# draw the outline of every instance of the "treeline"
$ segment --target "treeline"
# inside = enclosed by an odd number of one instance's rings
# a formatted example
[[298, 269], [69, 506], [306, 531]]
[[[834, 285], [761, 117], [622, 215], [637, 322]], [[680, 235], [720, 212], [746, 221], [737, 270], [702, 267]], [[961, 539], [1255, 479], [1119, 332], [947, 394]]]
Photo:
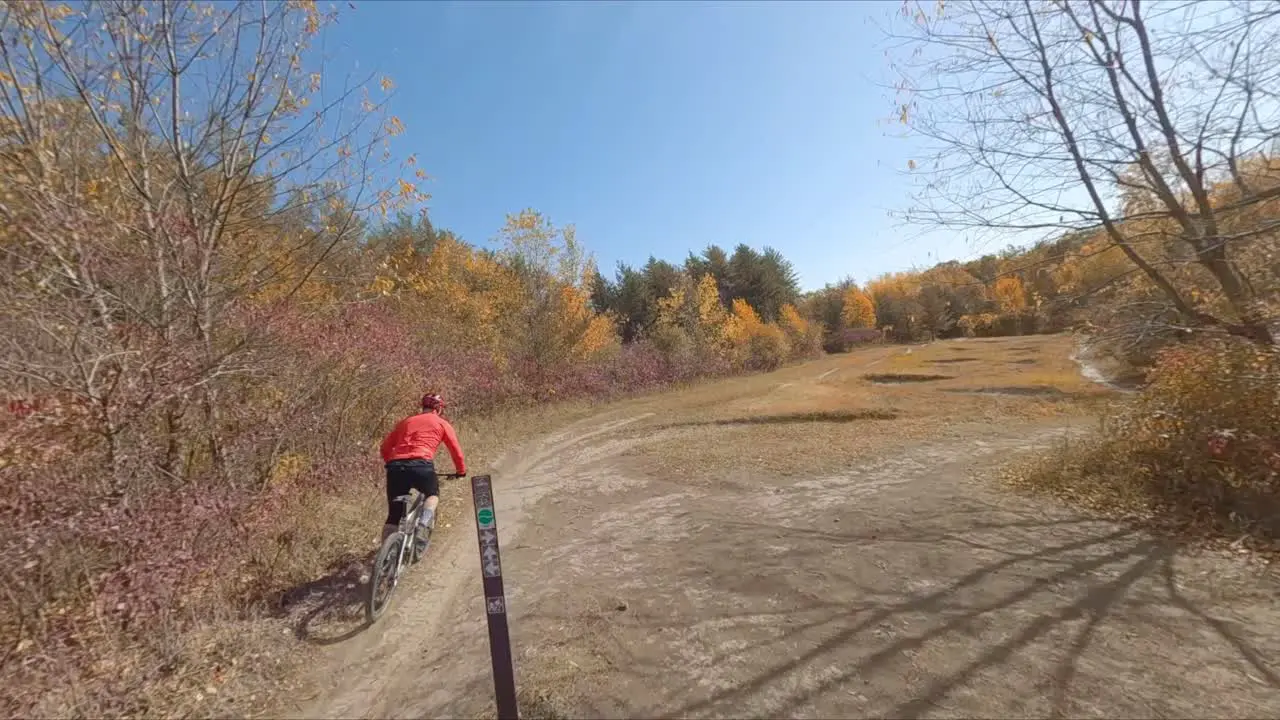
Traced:
[[849, 330], [867, 327], [880, 328], [888, 341], [908, 342], [966, 336], [997, 336], [1061, 331], [1070, 325], [1070, 314], [1057, 301], [1063, 294], [1050, 275], [1038, 270], [1027, 250], [1011, 249], [1003, 253], [988, 255], [971, 262], [946, 261], [924, 271], [908, 271], [881, 275], [859, 287], [851, 279], [829, 285], [809, 295], [806, 306], [813, 317], [820, 319], [826, 333], [828, 351], [841, 351], [849, 346], [840, 338], [860, 338]]
[[[925, 270], [891, 273], [872, 279], [859, 288], [850, 278], [801, 297], [797, 302], [804, 314], [822, 327], [827, 351], [846, 350], [851, 328], [881, 328], [886, 339], [901, 342], [957, 337], [1005, 336], [1077, 329], [1097, 335], [1098, 345], [1138, 367], [1149, 366], [1160, 349], [1196, 334], [1231, 334], [1270, 343], [1269, 337], [1228, 321], [1208, 325], [1201, 319], [1239, 317], [1212, 266], [1185, 245], [1174, 217], [1153, 217], [1153, 199], [1129, 190], [1122, 202], [1131, 214], [1115, 220], [1116, 231], [1146, 238], [1131, 255], [1104, 228], [1076, 231], [1026, 247], [1013, 247], [969, 261], [946, 261]], [[1236, 177], [1209, 186], [1209, 201], [1220, 207], [1219, 231], [1231, 238], [1229, 260], [1241, 283], [1261, 298], [1255, 312], [1275, 322], [1280, 279], [1275, 226], [1280, 210], [1280, 162], [1264, 154], [1240, 160]], [[1237, 209], [1240, 183], [1252, 188], [1266, 198]], [[1158, 283], [1142, 267], [1158, 269]]]
[[742, 243], [730, 254], [714, 243], [699, 254], [690, 253], [681, 266], [651, 257], [640, 269], [621, 262], [611, 280], [596, 271], [592, 280], [593, 308], [616, 323], [623, 343], [649, 342], [673, 362], [710, 368], [759, 370], [772, 369], [788, 359], [810, 357], [819, 351], [821, 331], [796, 308], [801, 296], [793, 265], [775, 249], [756, 250]]
[[[1263, 319], [1259, 333], [1244, 324], [1213, 265], [1187, 246], [1172, 212], [1161, 218], [1152, 210], [1155, 199], [1133, 189], [1125, 193], [1122, 202], [1128, 213], [1114, 221], [1115, 231], [1145, 238], [1131, 253], [1104, 228], [1076, 231], [1023, 248], [1013, 247], [966, 262], [947, 261], [926, 270], [887, 274], [868, 281], [863, 289], [874, 307], [874, 326], [883, 329], [887, 338], [902, 342], [965, 336], [1002, 336], [1078, 329], [1097, 335], [1097, 344], [1139, 367], [1149, 366], [1160, 349], [1195, 335], [1230, 334], [1272, 345]], [[1221, 208], [1216, 221], [1223, 235], [1230, 238], [1229, 266], [1239, 283], [1261, 298], [1251, 309], [1275, 324], [1280, 279], [1275, 224], [1280, 208], [1280, 161], [1262, 153], [1239, 161], [1236, 176], [1208, 186], [1208, 201]], [[807, 296], [800, 306], [822, 324], [828, 338], [839, 337], [846, 306], [863, 294], [850, 279]], [[1264, 197], [1237, 208], [1241, 184], [1254, 189]], [[1143, 268], [1156, 268], [1158, 281]], [[839, 350], [838, 343], [828, 343], [828, 350]]]
[[762, 253], [741, 244], [731, 254], [714, 244], [678, 265], [652, 257], [639, 268], [620, 263], [612, 279], [596, 272], [590, 285], [593, 309], [615, 320], [624, 344], [662, 337], [661, 308], [678, 294], [690, 297], [705, 277], [721, 307], [731, 313], [736, 299], [746, 303], [764, 324], [793, 325], [803, 322], [804, 332], [786, 334], [792, 343], [783, 357], [811, 356], [817, 344], [828, 352], [843, 352], [863, 342], [883, 340], [905, 342], [962, 336], [988, 336], [1061, 331], [1075, 320], [1073, 295], [1080, 287], [1079, 274], [1088, 272], [1090, 281], [1106, 268], [1095, 268], [1096, 261], [1083, 267], [1072, 259], [1084, 242], [1076, 236], [1028, 249], [1013, 248], [969, 262], [945, 262], [927, 270], [886, 274], [859, 285], [850, 277], [815, 291], [801, 292], [792, 265], [777, 251], [767, 247]]
[[678, 293], [689, 298], [703, 278], [708, 278], [721, 307], [732, 313], [735, 299], [747, 303], [764, 324], [790, 325], [803, 322], [804, 332], [786, 334], [792, 343], [781, 357], [805, 357], [815, 352], [815, 343], [828, 352], [843, 352], [865, 341], [915, 342], [964, 336], [977, 337], [1057, 332], [1081, 325], [1097, 314], [1090, 310], [1113, 296], [1103, 292], [1120, 281], [1135, 282], [1133, 267], [1118, 250], [1107, 251], [1107, 240], [1098, 233], [1075, 233], [1028, 248], [1013, 247], [966, 262], [948, 261], [922, 271], [906, 271], [878, 276], [860, 285], [850, 277], [814, 291], [801, 292], [792, 266], [778, 251], [768, 248], [761, 252], [740, 244], [731, 254], [715, 244], [677, 264], [652, 257], [640, 268], [621, 263], [611, 279], [596, 271], [590, 283], [592, 308], [616, 321], [622, 343], [631, 343], [662, 338], [661, 307]]

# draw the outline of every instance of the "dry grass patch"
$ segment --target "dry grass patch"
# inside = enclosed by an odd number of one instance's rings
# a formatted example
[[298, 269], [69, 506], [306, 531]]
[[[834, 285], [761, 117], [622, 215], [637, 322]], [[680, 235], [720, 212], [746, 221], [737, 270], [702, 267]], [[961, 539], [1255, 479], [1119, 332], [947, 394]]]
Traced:
[[[878, 398], [878, 402], [915, 419], [946, 423], [1018, 417], [1034, 418], [1092, 413], [1112, 395], [1112, 391], [1081, 377], [1077, 366], [1070, 358], [1075, 340], [1066, 334], [1005, 339], [970, 339], [943, 341], [901, 350], [876, 367], [874, 375], [907, 376], [937, 376], [939, 361], [954, 360], [958, 348], [963, 350], [965, 363], [945, 363], [951, 371], [950, 378], [933, 381], [879, 383], [867, 388]], [[1014, 365], [1014, 348], [1037, 348], [1034, 358], [1017, 358], [1020, 362]]]
[[911, 373], [876, 373], [863, 375], [863, 378], [873, 383], [880, 384], [890, 384], [937, 381], [954, 379], [954, 376], [933, 374]]
[[1162, 353], [1148, 385], [1131, 403], [1111, 411], [1097, 434], [1006, 470], [1005, 481], [1016, 488], [1050, 494], [1097, 512], [1140, 520], [1156, 529], [1202, 540], [1225, 539], [1259, 548], [1280, 549], [1280, 352], [1235, 341], [1218, 341], [1172, 348]]
[[[784, 478], [844, 472], [865, 457], [937, 435], [967, 423], [992, 423], [1015, 417], [1037, 417], [1089, 411], [1095, 399], [1109, 397], [1109, 392], [1080, 379], [1070, 358], [1070, 337], [1049, 336], [1020, 339], [1020, 343], [1046, 347], [1035, 368], [1010, 368], [1008, 342], [962, 340], [970, 361], [956, 376], [939, 376], [925, 371], [962, 344], [942, 341], [928, 346], [870, 348], [727, 384], [713, 383], [654, 398], [647, 407], [658, 409], [659, 416], [630, 428], [637, 437], [665, 428], [680, 429], [656, 442], [640, 445], [625, 453], [634, 472], [658, 480], [680, 477], [680, 482], [741, 482], [765, 485]], [[943, 377], [935, 381], [873, 384], [863, 375], [897, 375]], [[1004, 394], [992, 394], [991, 390], [1009, 390]]]
[[738, 482], [766, 487], [780, 479], [797, 478], [842, 471], [881, 447], [885, 437], [912, 434], [899, 419], [869, 422], [754, 424], [729, 424], [697, 423], [671, 430], [657, 442], [642, 444], [623, 452], [631, 474], [659, 481], [677, 481], [682, 484]]
[[1055, 387], [1042, 385], [1028, 385], [1024, 386], [1004, 386], [952, 389], [944, 390], [948, 392], [964, 394], [1017, 396], [1034, 397], [1066, 398], [1070, 395]]
[[713, 419], [709, 420], [667, 423], [658, 427], [664, 428], [709, 425], [721, 426], [732, 425], [772, 425], [802, 423], [847, 423], [862, 420], [892, 420], [898, 418], [898, 413], [890, 410], [878, 409], [862, 409], [864, 410], [840, 411], [825, 410], [768, 415]]

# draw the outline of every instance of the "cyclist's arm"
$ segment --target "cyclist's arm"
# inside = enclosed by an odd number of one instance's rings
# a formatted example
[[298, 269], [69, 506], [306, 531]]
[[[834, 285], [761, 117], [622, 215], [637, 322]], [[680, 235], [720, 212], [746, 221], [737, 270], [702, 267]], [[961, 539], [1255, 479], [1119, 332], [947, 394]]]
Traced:
[[384, 462], [387, 462], [388, 456], [395, 444], [400, 428], [399, 422], [394, 429], [385, 436], [380, 447], [380, 454]]
[[442, 421], [443, 431], [443, 441], [453, 461], [457, 473], [463, 476], [467, 474], [464, 456], [452, 425], [446, 421]]

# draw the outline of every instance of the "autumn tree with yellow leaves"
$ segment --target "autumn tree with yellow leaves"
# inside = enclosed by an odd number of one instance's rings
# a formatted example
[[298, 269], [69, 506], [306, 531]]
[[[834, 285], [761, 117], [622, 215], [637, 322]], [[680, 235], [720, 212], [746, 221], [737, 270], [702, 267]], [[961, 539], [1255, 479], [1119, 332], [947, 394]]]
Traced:
[[792, 356], [798, 358], [804, 358], [815, 357], [821, 353], [823, 340], [821, 323], [803, 316], [799, 310], [793, 305], [788, 303], [781, 306], [779, 314], [778, 324], [785, 333]]
[[843, 298], [843, 307], [841, 315], [841, 319], [845, 327], [856, 329], [876, 328], [876, 307], [870, 296], [854, 285], [846, 291]]
[[498, 237], [500, 248], [496, 256], [519, 277], [522, 296], [518, 316], [522, 316], [510, 335], [524, 357], [538, 367], [551, 370], [576, 361], [586, 361], [617, 343], [613, 322], [607, 317], [594, 312], [590, 305], [590, 282], [595, 273], [577, 241], [574, 227], [558, 228], [537, 211], [525, 210], [509, 216]]
[[657, 318], [651, 333], [654, 342], [670, 357], [677, 362], [703, 365], [722, 370], [770, 370], [789, 360], [813, 356], [817, 352], [820, 334], [792, 305], [786, 304], [779, 309], [780, 322], [766, 322], [745, 298], [733, 298], [725, 308], [720, 289], [712, 274], [706, 273], [695, 282], [686, 276], [667, 296], [658, 300]]

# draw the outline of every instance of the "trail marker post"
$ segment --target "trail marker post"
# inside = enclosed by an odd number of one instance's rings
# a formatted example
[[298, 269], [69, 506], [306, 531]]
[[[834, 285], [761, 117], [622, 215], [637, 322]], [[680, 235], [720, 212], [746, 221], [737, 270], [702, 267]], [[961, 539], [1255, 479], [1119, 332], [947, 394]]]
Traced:
[[491, 479], [490, 475], [476, 475], [471, 478], [486, 612], [498, 720], [518, 720], [518, 712], [512, 654], [507, 617], [496, 520]]

